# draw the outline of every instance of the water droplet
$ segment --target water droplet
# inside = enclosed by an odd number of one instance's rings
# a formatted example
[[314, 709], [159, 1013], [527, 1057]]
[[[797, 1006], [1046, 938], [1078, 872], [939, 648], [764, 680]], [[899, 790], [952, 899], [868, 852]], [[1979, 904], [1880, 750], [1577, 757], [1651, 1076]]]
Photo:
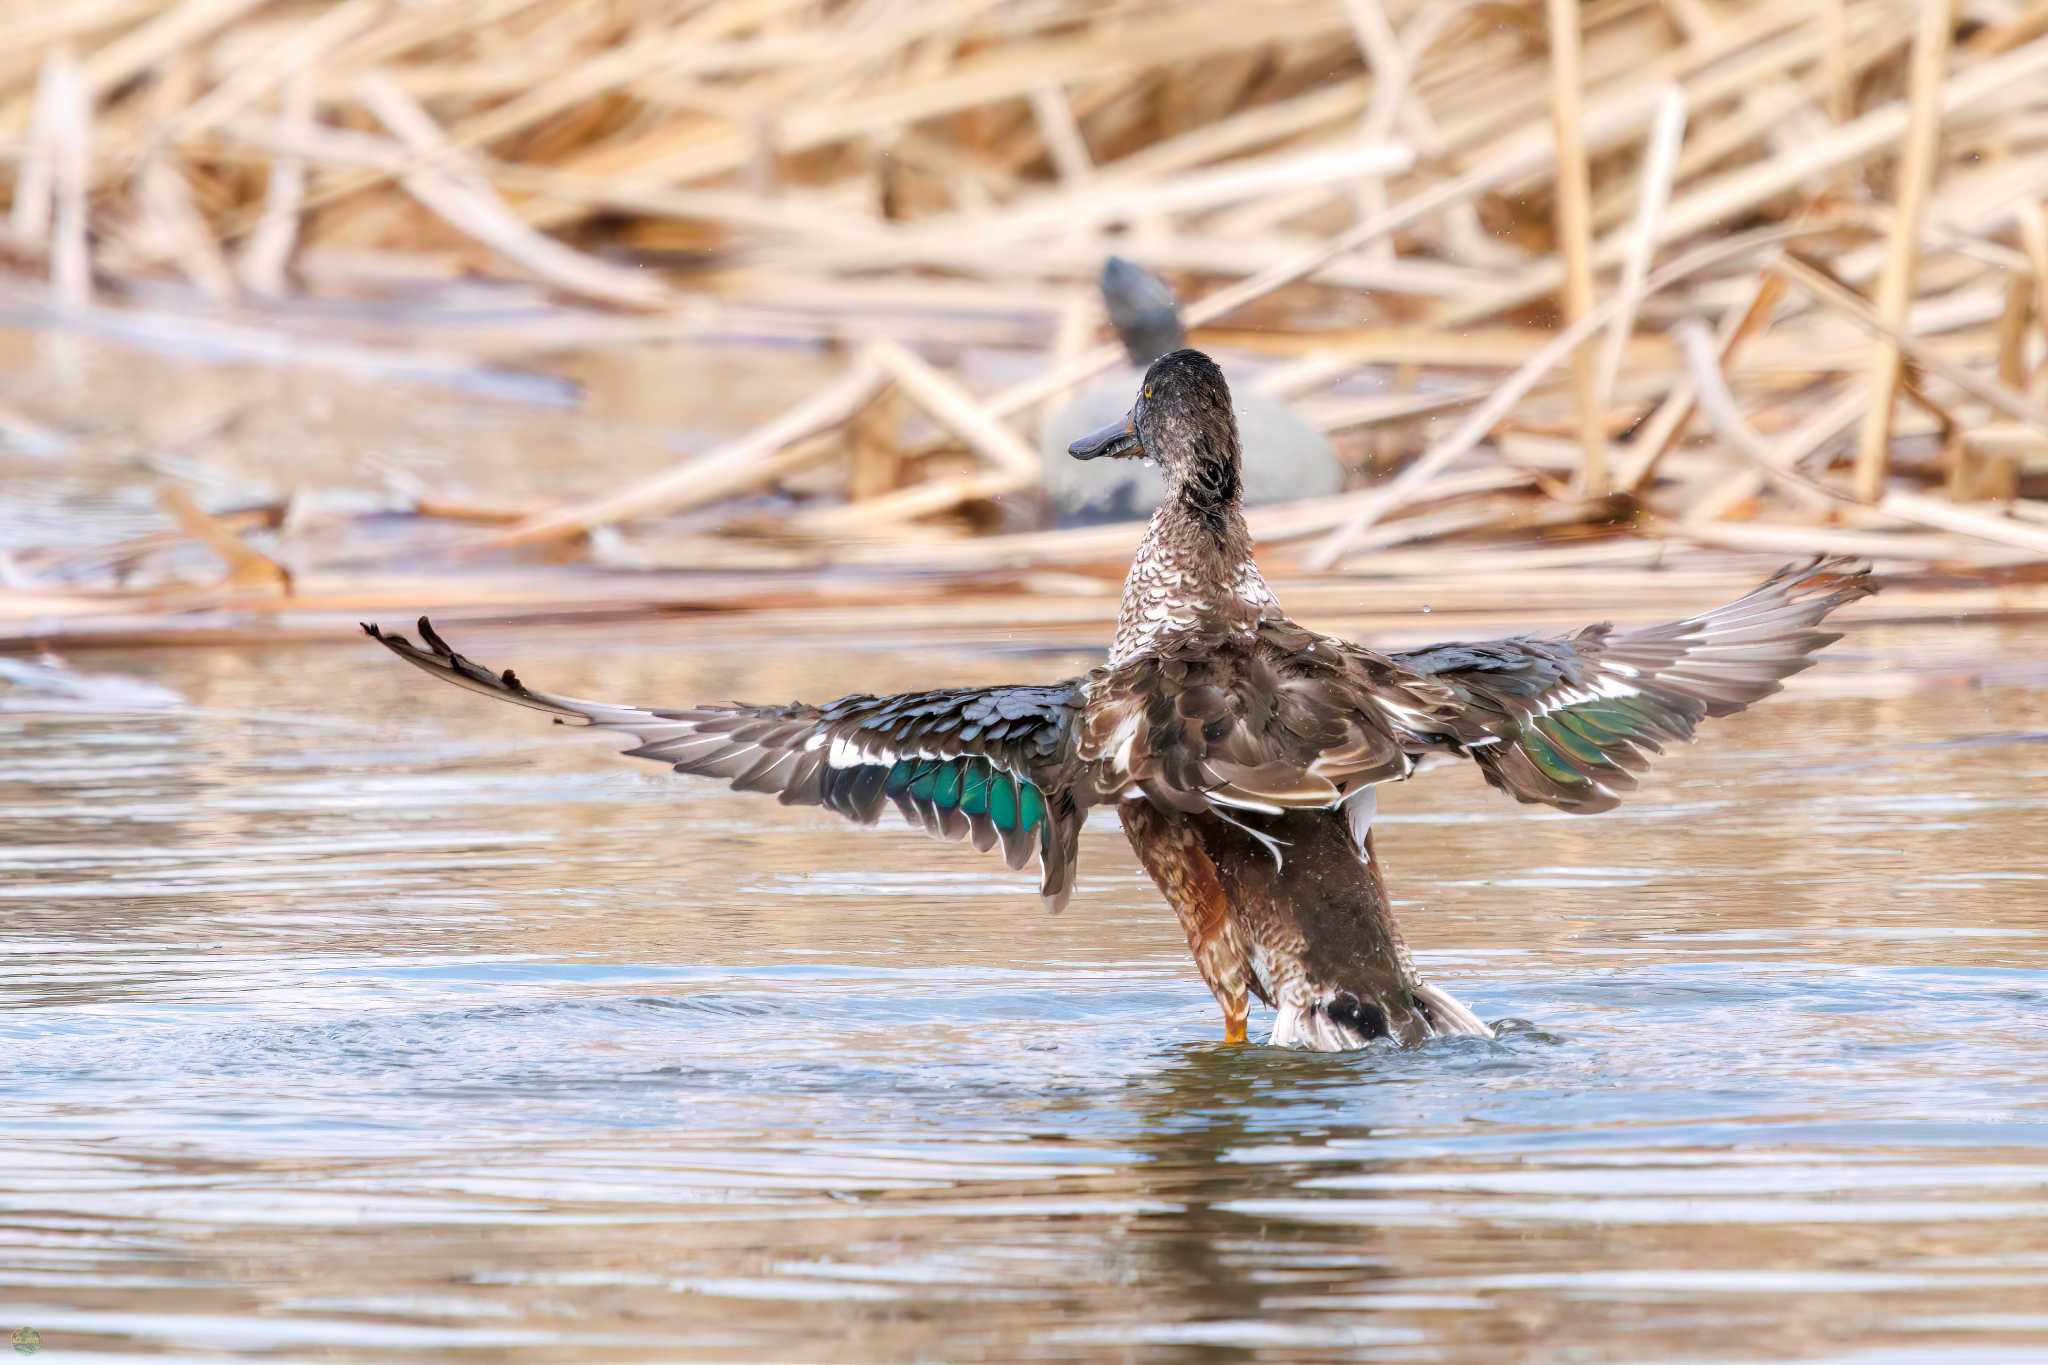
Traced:
[[1425, 605], [1421, 608], [1422, 614], [1432, 614], [1433, 609], [1430, 605]]

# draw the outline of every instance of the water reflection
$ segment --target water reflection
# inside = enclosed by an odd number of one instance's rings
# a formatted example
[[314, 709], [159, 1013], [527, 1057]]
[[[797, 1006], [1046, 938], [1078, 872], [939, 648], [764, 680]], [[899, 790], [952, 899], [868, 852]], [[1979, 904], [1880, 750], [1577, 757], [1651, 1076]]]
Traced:
[[[1665, 764], [1635, 804], [1594, 822], [1532, 816], [1445, 774], [1387, 800], [1386, 857], [1424, 963], [1489, 1018], [1525, 1016], [1539, 1027], [1402, 1054], [1307, 1055], [1224, 1049], [1173, 926], [1112, 829], [1090, 827], [1074, 909], [1046, 920], [1023, 879], [959, 847], [875, 833], [658, 775], [453, 695], [424, 704], [396, 672], [365, 666], [340, 694], [306, 653], [106, 656], [189, 700], [147, 711], [0, 710], [0, 1302], [53, 1352], [580, 1358], [1335, 1358], [1963, 1355], [2040, 1351], [2048, 1187], [2044, 934], [2034, 840], [2048, 796], [2038, 695], [1783, 700]], [[647, 652], [585, 656], [496, 648], [562, 690], [664, 698], [832, 690], [817, 659]], [[939, 661], [874, 654], [861, 671], [876, 686], [916, 685]], [[1017, 674], [1017, 659], [944, 659], [963, 681]]]

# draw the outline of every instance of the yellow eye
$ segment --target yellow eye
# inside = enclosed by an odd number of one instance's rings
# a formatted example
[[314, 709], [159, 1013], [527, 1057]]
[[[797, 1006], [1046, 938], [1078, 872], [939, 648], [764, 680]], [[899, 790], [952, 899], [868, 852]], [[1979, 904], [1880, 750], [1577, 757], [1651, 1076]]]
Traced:
[[1153, 391], [1151, 387], [1147, 386], [1143, 390], [1142, 396], [1147, 399], [1151, 399], [1153, 396]]

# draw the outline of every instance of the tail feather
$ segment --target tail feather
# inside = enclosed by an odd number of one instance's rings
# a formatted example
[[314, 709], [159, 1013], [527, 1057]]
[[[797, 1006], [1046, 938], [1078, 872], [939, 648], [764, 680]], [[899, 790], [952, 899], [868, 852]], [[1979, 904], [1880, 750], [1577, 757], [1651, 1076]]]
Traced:
[[1418, 980], [1404, 1002], [1365, 1000], [1347, 991], [1312, 989], [1280, 999], [1269, 1045], [1316, 1051], [1347, 1051], [1366, 1047], [1385, 1038], [1405, 1046], [1435, 1038], [1458, 1037], [1494, 1038], [1493, 1030], [1440, 986]]

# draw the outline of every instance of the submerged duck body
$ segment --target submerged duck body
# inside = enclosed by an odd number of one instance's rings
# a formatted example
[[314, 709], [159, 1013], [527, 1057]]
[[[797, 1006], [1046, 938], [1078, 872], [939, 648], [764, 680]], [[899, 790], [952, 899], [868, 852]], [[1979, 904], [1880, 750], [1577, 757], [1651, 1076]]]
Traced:
[[[1150, 362], [1185, 345], [1186, 335], [1175, 297], [1163, 280], [1133, 263], [1113, 255], [1105, 264], [1099, 281], [1105, 309], [1130, 363], [1092, 381], [1043, 425], [1039, 449], [1046, 492], [1056, 523], [1064, 527], [1143, 519], [1167, 496], [1164, 472], [1138, 461], [1124, 463], [1078, 462], [1068, 456], [1066, 443], [1073, 432], [1092, 430], [1123, 415]], [[1257, 506], [1331, 494], [1342, 490], [1346, 473], [1328, 439], [1281, 400], [1253, 390], [1237, 394], [1235, 407], [1241, 446], [1250, 456], [1243, 470], [1242, 501]]]
[[1598, 625], [1564, 638], [1523, 637], [1383, 654], [1294, 624], [1259, 573], [1241, 511], [1240, 446], [1228, 388], [1218, 367], [1198, 351], [1178, 350], [1154, 362], [1129, 413], [1069, 447], [1077, 460], [1149, 456], [1162, 467], [1167, 492], [1133, 560], [1107, 662], [1086, 675], [1053, 684], [851, 696], [823, 705], [638, 708], [551, 695], [467, 661], [420, 621], [424, 647], [365, 628], [407, 662], [475, 691], [638, 739], [629, 753], [872, 824], [889, 804], [933, 834], [1002, 849], [1012, 868], [1038, 858], [1044, 904], [1057, 911], [1073, 893], [1081, 825], [1089, 808], [1113, 805], [1136, 855], [1175, 912], [1201, 975], [1220, 1005], [1226, 1041], [1245, 1041], [1252, 996], [1275, 1008], [1273, 1043], [1330, 1050], [1490, 1032], [1472, 1012], [1417, 974], [1392, 912], [1371, 834], [1379, 785], [1408, 777], [1427, 756], [1470, 760], [1493, 786], [1519, 799], [1583, 813], [1612, 808], [1663, 743], [1691, 738], [1700, 720], [1730, 714], [1769, 694], [1835, 636], [1815, 628], [1835, 607], [1872, 592], [1865, 569], [1837, 559], [1784, 570], [1738, 601], [1684, 621], [1623, 633]]

